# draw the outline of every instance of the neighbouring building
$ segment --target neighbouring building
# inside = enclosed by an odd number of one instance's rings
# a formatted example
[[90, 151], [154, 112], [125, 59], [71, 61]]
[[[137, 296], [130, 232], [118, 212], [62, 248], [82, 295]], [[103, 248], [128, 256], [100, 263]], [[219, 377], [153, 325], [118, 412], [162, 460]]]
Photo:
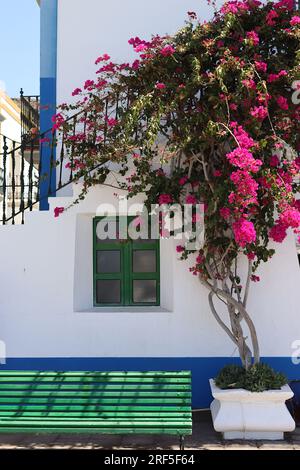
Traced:
[[[236, 349], [216, 323], [209, 309], [206, 291], [188, 271], [189, 263], [178, 261], [175, 240], [152, 241], [143, 251], [136, 245], [126, 248], [118, 246], [107, 248], [96, 240], [96, 226], [104, 212], [101, 203], [117, 204], [113, 189], [99, 186], [94, 188], [83, 202], [70, 209], [56, 220], [52, 213], [56, 206], [67, 206], [79, 190], [78, 185], [67, 184], [60, 173], [51, 171], [53, 180], [41, 183], [40, 212], [25, 212], [25, 225], [0, 227], [0, 278], [2, 295], [0, 305], [0, 339], [6, 343], [7, 359], [5, 367], [9, 369], [90, 370], [192, 370], [193, 384], [193, 407], [206, 408], [211, 400], [208, 381], [225, 364], [238, 361]], [[71, 91], [95, 74], [94, 61], [101, 53], [108, 52], [116, 61], [132, 58], [127, 42], [131, 36], [149, 37], [153, 33], [173, 33], [183, 23], [187, 10], [199, 10], [199, 0], [153, 0], [149, 2], [114, 0], [103, 2], [96, 0], [40, 0], [41, 18], [41, 72], [40, 123], [42, 131], [48, 131], [57, 104], [71, 100]], [[300, 368], [291, 360], [296, 347], [295, 340], [300, 340], [300, 274], [294, 238], [291, 233], [286, 242], [276, 247], [277, 253], [273, 260], [260, 270], [261, 282], [253, 288], [249, 301], [249, 309], [256, 325], [264, 361], [287, 374], [290, 379], [300, 378]], [[50, 161], [60, 158], [59, 148], [54, 156], [50, 145], [40, 156], [40, 161], [31, 153], [32, 164], [50, 168]], [[129, 261], [120, 265], [121, 258]], [[142, 196], [134, 201], [142, 202]]]

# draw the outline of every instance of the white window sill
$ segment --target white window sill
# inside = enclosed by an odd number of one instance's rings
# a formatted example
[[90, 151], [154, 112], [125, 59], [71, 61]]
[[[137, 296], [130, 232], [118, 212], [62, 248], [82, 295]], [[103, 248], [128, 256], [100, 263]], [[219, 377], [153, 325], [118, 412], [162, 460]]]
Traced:
[[133, 314], [140, 313], [172, 313], [172, 311], [164, 308], [155, 306], [153, 307], [143, 307], [139, 306], [141, 307], [96, 307], [85, 309], [80, 310], [76, 310], [75, 313], [104, 313], [102, 314], [111, 313], [129, 313]]

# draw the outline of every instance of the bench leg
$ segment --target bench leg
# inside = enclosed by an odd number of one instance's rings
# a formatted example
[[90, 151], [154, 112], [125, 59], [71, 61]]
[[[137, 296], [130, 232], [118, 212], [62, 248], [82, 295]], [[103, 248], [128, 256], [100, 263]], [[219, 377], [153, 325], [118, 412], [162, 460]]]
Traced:
[[184, 451], [184, 436], [180, 436], [180, 451]]

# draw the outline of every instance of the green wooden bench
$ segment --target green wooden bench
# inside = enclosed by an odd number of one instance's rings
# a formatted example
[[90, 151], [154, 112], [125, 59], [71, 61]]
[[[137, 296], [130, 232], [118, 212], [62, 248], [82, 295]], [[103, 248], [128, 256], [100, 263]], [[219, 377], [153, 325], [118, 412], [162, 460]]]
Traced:
[[184, 450], [184, 436], [192, 434], [191, 391], [191, 371], [167, 372], [93, 372], [88, 371], [74, 372], [28, 371], [0, 371], [0, 433], [26, 432], [31, 433], [91, 433], [114, 434], [166, 434], [180, 436], [180, 449]]

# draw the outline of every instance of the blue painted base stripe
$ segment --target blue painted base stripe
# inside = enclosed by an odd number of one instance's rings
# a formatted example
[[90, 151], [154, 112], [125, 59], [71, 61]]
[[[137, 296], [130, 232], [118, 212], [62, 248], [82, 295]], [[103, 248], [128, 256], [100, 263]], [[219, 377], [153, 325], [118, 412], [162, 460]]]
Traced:
[[[241, 363], [238, 358], [219, 357], [205, 357], [197, 358], [192, 358], [8, 358], [5, 365], [0, 365], [0, 370], [90, 370], [110, 371], [115, 370], [135, 371], [160, 370], [192, 370], [192, 396], [193, 408], [207, 408], [210, 404], [212, 399], [208, 382], [208, 378], [215, 377], [218, 372], [224, 365], [233, 363], [237, 364]], [[298, 366], [293, 364], [290, 357], [266, 357], [261, 360], [267, 363], [275, 369], [286, 374], [289, 380], [300, 379], [300, 365]]]

